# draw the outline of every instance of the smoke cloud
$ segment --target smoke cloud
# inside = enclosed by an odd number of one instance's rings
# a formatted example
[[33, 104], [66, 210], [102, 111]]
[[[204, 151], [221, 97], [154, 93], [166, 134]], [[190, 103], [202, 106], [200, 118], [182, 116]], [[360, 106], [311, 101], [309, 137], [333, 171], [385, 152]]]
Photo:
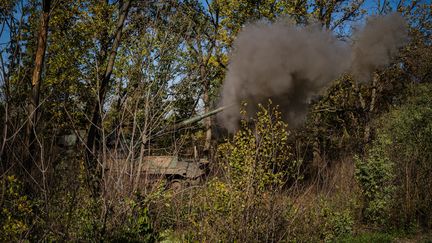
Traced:
[[364, 28], [354, 32], [354, 38], [355, 42], [353, 46], [352, 69], [353, 75], [360, 81], [368, 81], [372, 72], [379, 67], [388, 65], [394, 55], [397, 54], [399, 48], [405, 44], [408, 38], [407, 26], [403, 17], [398, 13], [394, 13], [384, 16], [373, 16], [369, 18], [365, 27]]
[[355, 43], [351, 44], [337, 39], [334, 34], [318, 25], [300, 27], [280, 21], [272, 24], [266, 23], [258, 23], [247, 26], [237, 36], [222, 90], [220, 106], [231, 105], [235, 106], [219, 114], [218, 118], [228, 130], [233, 131], [237, 129], [240, 118], [240, 103], [246, 100], [248, 112], [255, 112], [257, 104], [265, 102], [269, 98], [280, 107], [285, 119], [294, 126], [302, 122], [307, 112], [308, 103], [312, 96], [317, 94], [327, 87], [331, 81], [337, 78], [343, 73], [351, 72], [360, 79], [366, 79], [371, 72], [380, 66], [388, 64], [391, 58], [404, 43], [407, 37], [404, 19], [396, 13], [390, 15], [370, 18], [363, 28], [354, 33]]

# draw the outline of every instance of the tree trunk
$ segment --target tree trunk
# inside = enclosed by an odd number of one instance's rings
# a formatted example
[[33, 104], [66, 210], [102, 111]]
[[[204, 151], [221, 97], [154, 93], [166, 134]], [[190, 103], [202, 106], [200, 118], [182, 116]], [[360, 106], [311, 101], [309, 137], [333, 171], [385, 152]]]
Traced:
[[[210, 97], [209, 93], [210, 89], [210, 84], [209, 80], [206, 79], [205, 74], [205, 69], [204, 64], [203, 64], [200, 69], [200, 75], [204, 80], [204, 88], [203, 95], [204, 109], [205, 113], [211, 112], [210, 111]], [[204, 152], [206, 156], [210, 156], [211, 143], [212, 137], [212, 120], [211, 115], [204, 120], [205, 128], [205, 137]]]
[[130, 0], [129, 0], [120, 5], [120, 13], [116, 28], [114, 40], [110, 51], [106, 68], [103, 74], [100, 78], [100, 85], [97, 100], [93, 108], [93, 113], [90, 127], [88, 133], [86, 145], [87, 147], [86, 159], [90, 182], [94, 193], [98, 194], [99, 190], [100, 171], [98, 171], [97, 155], [99, 147], [100, 141], [101, 117], [101, 112], [105, 99], [106, 94], [113, 69], [118, 47], [119, 47], [124, 24], [126, 18], [130, 7]]
[[377, 92], [377, 85], [379, 76], [376, 72], [373, 74], [372, 83], [371, 98], [369, 106], [366, 112], [366, 121], [364, 133], [364, 143], [366, 144], [370, 142], [370, 138], [371, 130], [370, 123], [371, 117], [375, 109], [376, 100]]
[[36, 135], [35, 130], [37, 123], [39, 102], [40, 94], [42, 70], [44, 61], [47, 44], [48, 28], [50, 14], [51, 2], [50, 0], [43, 0], [42, 5], [42, 13], [40, 21], [39, 31], [38, 36], [37, 47], [35, 59], [35, 64], [32, 76], [32, 86], [30, 96], [30, 102], [28, 108], [28, 118], [26, 130], [26, 145], [28, 150], [25, 157], [24, 162], [24, 168], [29, 174], [31, 171], [34, 163], [34, 159], [37, 157], [36, 144]]
[[[9, 93], [10, 89], [9, 82], [9, 74], [4, 74], [6, 73], [2, 57], [0, 55], [0, 59], [2, 64], [2, 73], [5, 75], [4, 80], [4, 90], [5, 88], [4, 97], [4, 120], [2, 135], [2, 139], [0, 151], [0, 161], [2, 161], [0, 171], [6, 171], [8, 166], [9, 166], [7, 159], [6, 146], [8, 133], [9, 117]], [[13, 65], [13, 60], [12, 63], [11, 68]]]
[[371, 129], [370, 125], [371, 117], [375, 109], [377, 92], [377, 88], [379, 75], [375, 72], [373, 75], [372, 80], [371, 95], [369, 105], [368, 107], [367, 104], [362, 94], [358, 84], [354, 84], [354, 89], [357, 93], [359, 100], [360, 105], [364, 115], [363, 122], [364, 126], [363, 139], [363, 144], [365, 145], [369, 143], [370, 141], [371, 133]]

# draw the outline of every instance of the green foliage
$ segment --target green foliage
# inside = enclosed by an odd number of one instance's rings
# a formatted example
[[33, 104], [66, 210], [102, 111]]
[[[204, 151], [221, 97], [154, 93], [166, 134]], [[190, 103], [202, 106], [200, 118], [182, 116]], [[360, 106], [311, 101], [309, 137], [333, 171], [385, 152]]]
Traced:
[[[252, 188], [257, 192], [269, 187], [276, 188], [281, 187], [285, 179], [297, 179], [301, 161], [294, 160], [292, 154], [292, 150], [288, 142], [289, 133], [287, 124], [281, 119], [281, 112], [269, 102], [267, 107], [260, 105], [257, 113], [257, 117], [250, 120], [243, 119], [241, 122], [241, 128], [234, 136], [233, 140], [224, 144], [219, 147], [219, 152], [221, 161], [225, 162], [227, 171], [234, 185], [237, 185], [239, 189]], [[243, 109], [242, 114], [246, 117], [246, 113]]]
[[374, 143], [372, 148], [369, 150], [366, 158], [361, 159], [357, 156], [355, 157], [356, 165], [355, 177], [361, 187], [365, 202], [364, 211], [364, 217], [369, 222], [378, 225], [383, 225], [387, 222], [391, 205], [394, 189], [393, 182], [395, 177], [394, 164], [388, 157], [385, 147], [391, 145], [391, 142], [388, 137], [382, 136]]
[[356, 158], [356, 178], [362, 190], [365, 201], [364, 210], [366, 220], [377, 225], [383, 225], [390, 222], [395, 225], [410, 228], [419, 224], [425, 226], [431, 225], [431, 216], [432, 194], [430, 190], [432, 183], [430, 176], [432, 172], [432, 110], [431, 85], [413, 85], [410, 89], [408, 99], [404, 105], [392, 109], [389, 113], [384, 115], [377, 123], [379, 127], [376, 138], [364, 159]]
[[242, 242], [259, 241], [273, 241], [282, 237], [293, 211], [288, 198], [279, 194], [287, 179], [292, 180], [297, 179], [300, 162], [292, 160], [291, 148], [287, 141], [289, 134], [286, 123], [282, 122], [280, 112], [269, 103], [267, 107], [260, 106], [256, 119], [243, 120], [241, 129], [234, 135], [233, 139], [220, 146], [218, 152], [218, 159], [225, 172], [223, 178], [213, 178], [202, 188], [198, 188], [180, 197], [171, 198], [176, 195], [168, 195], [163, 206], [154, 210], [165, 213], [162, 220], [156, 219], [162, 229], [178, 228], [183, 229], [182, 237], [190, 241], [233, 241], [237, 240]]
[[[356, 207], [354, 207], [355, 201], [348, 200], [344, 197], [340, 197], [336, 194], [331, 196], [318, 195], [314, 195], [313, 198], [309, 198], [297, 205], [293, 206], [293, 212], [289, 215], [290, 219], [290, 223], [287, 230], [287, 238], [295, 242], [320, 242], [318, 241], [330, 242], [342, 237], [349, 235], [355, 232], [356, 220]], [[354, 191], [349, 194], [350, 197], [355, 198]]]
[[334, 242], [353, 243], [389, 243], [394, 242], [394, 236], [390, 234], [386, 233], [383, 233], [377, 232], [375, 233], [362, 233], [355, 235], [351, 235], [337, 238]]
[[379, 132], [380, 137], [386, 136], [392, 143], [390, 144], [383, 144], [387, 151], [387, 155], [394, 163], [396, 178], [395, 186], [397, 187], [394, 199], [396, 203], [393, 216], [395, 221], [398, 225], [402, 224], [408, 227], [418, 224], [428, 227], [432, 226], [432, 216], [431, 212], [432, 200], [432, 180], [430, 176], [432, 173], [432, 95], [431, 97], [432, 87], [430, 84], [422, 84], [418, 85], [413, 85], [409, 90], [409, 96], [405, 104], [392, 110], [392, 111], [381, 119], [380, 124], [382, 128]]
[[32, 226], [32, 220], [34, 216], [33, 207], [33, 203], [23, 192], [22, 184], [17, 179], [15, 176], [8, 176], [0, 181], [1, 192], [0, 203], [0, 241], [5, 242], [11, 241], [16, 242], [29, 238], [29, 232]]
[[104, 236], [100, 236], [103, 226], [103, 222], [100, 218], [101, 212], [101, 206], [102, 202], [100, 200], [92, 199], [86, 195], [82, 195], [85, 197], [80, 198], [81, 205], [75, 208], [74, 217], [72, 218], [73, 222], [71, 222], [71, 228], [76, 230], [71, 232], [71, 238], [76, 238], [84, 240], [99, 239]]
[[322, 97], [315, 98], [311, 106], [311, 110], [308, 114], [304, 129], [299, 132], [298, 140], [305, 143], [305, 149], [309, 149], [309, 144], [311, 140], [317, 142], [317, 147], [321, 152], [320, 156], [331, 161], [335, 161], [341, 159], [354, 152], [358, 152], [363, 145], [364, 121], [365, 113], [359, 106], [359, 95], [356, 89], [355, 79], [348, 75], [344, 75], [333, 82]]
[[152, 222], [149, 215], [149, 209], [148, 207], [134, 201], [131, 201], [132, 210], [132, 214], [128, 216], [126, 222], [116, 234], [112, 240], [116, 241], [127, 242], [155, 242], [158, 238], [158, 234], [154, 231], [153, 227]]
[[348, 235], [353, 232], [354, 220], [352, 216], [352, 212], [348, 209], [346, 209], [341, 212], [336, 212], [328, 208], [322, 208], [322, 212], [324, 219], [324, 241], [330, 241], [340, 236], [344, 235]]
[[[380, 77], [376, 84], [364, 83], [357, 85], [349, 75], [339, 78], [312, 107], [307, 125], [298, 130], [302, 141], [296, 140], [296, 151], [288, 128], [277, 109], [270, 104], [260, 107], [256, 118], [242, 121], [241, 129], [232, 139], [219, 147], [217, 163], [210, 164], [223, 169], [208, 181], [177, 194], [171, 191], [146, 192], [142, 198], [133, 196], [132, 187], [119, 176], [113, 175], [109, 163], [116, 156], [108, 145], [107, 137], [115, 137], [124, 151], [136, 159], [136, 155], [181, 153], [187, 149], [191, 150], [207, 137], [201, 125], [175, 133], [163, 132], [171, 123], [188, 118], [204, 107], [209, 109], [216, 98], [228, 64], [233, 42], [243, 26], [260, 19], [271, 22], [285, 16], [302, 25], [318, 21], [323, 27], [347, 37], [348, 23], [362, 17], [361, 0], [335, 1], [226, 0], [205, 2], [196, 0], [180, 1], [134, 1], [121, 37], [113, 72], [100, 106], [102, 119], [98, 164], [103, 167], [104, 181], [100, 196], [91, 195], [85, 179], [88, 172], [83, 157], [88, 148], [76, 146], [67, 152], [55, 145], [59, 135], [88, 128], [99, 93], [101, 76], [104, 72], [113, 42], [121, 1], [68, 0], [55, 2], [50, 13], [47, 53], [43, 66], [39, 112], [35, 131], [38, 153], [32, 154], [35, 171], [22, 171], [23, 156], [28, 149], [24, 144], [32, 73], [40, 23], [41, 1], [2, 0], [0, 18], [5, 28], [0, 32], [2, 81], [0, 85], [1, 148], [0, 175], [15, 173], [23, 178], [2, 177], [0, 184], [0, 241], [160, 241], [233, 241], [246, 242], [290, 240], [309, 242], [349, 239], [360, 242], [387, 241], [391, 237], [385, 234], [361, 234], [350, 238], [345, 236], [354, 233], [359, 216], [357, 204], [362, 204], [366, 222], [378, 225], [388, 224], [412, 230], [421, 225], [429, 229], [432, 225], [432, 102], [430, 85], [412, 85], [405, 105], [393, 107], [402, 102], [409, 82], [430, 82], [432, 57], [430, 42], [431, 24], [429, 3], [403, 4], [397, 8], [408, 19], [412, 39], [393, 66], [377, 73]], [[328, 176], [337, 160], [364, 151], [366, 128], [375, 117], [390, 110], [377, 124], [378, 130], [376, 139], [364, 157], [356, 158], [356, 176], [364, 201], [359, 203], [354, 189], [342, 200], [332, 195], [334, 187], [321, 201], [322, 188], [302, 202], [300, 198], [311, 180], [301, 180], [300, 166], [308, 167], [312, 156], [318, 160], [319, 186], [332, 183]], [[40, 185], [31, 193], [31, 199], [25, 194], [20, 180]], [[129, 180], [140, 179], [131, 162]], [[391, 3], [381, 9], [389, 12]]]
[[153, 219], [158, 230], [164, 231], [171, 228], [175, 233], [165, 233], [163, 237], [180, 239], [190, 242], [224, 241], [229, 242], [238, 241], [242, 242], [261, 241], [272, 241], [284, 237], [284, 233], [290, 219], [295, 213], [292, 209], [291, 200], [287, 197], [273, 193], [267, 190], [257, 194], [253, 194], [246, 190], [242, 191], [237, 186], [218, 178], [215, 178], [202, 187], [193, 189], [180, 195], [167, 195], [166, 199], [159, 203], [153, 206], [152, 211], [156, 213]]

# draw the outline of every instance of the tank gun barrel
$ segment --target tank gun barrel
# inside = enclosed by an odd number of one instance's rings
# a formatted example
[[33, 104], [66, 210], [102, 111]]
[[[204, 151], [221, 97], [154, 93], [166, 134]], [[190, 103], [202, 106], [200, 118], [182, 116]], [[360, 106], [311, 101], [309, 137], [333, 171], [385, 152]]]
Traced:
[[189, 125], [200, 121], [206, 118], [216, 114], [230, 107], [231, 106], [223, 106], [218, 108], [203, 114], [199, 115], [193, 117], [178, 123], [173, 126], [172, 129], [175, 130]]
[[223, 106], [203, 114], [199, 115], [193, 117], [180, 122], [173, 125], [167, 128], [161, 130], [154, 136], [158, 136], [163, 134], [167, 132], [174, 131], [200, 121], [206, 118], [216, 114], [225, 110], [233, 106], [234, 105], [226, 105], [228, 106]]

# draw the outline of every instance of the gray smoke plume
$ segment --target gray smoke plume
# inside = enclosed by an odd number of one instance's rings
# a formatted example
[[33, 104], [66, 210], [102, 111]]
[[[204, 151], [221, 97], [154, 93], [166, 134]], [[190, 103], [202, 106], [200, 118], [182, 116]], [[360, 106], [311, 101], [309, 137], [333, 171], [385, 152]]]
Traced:
[[357, 39], [354, 45], [339, 40], [329, 31], [317, 25], [302, 27], [282, 22], [278, 22], [271, 24], [262, 22], [247, 26], [240, 32], [234, 44], [234, 51], [231, 57], [221, 95], [221, 106], [234, 105], [234, 107], [219, 114], [218, 118], [228, 130], [233, 131], [237, 129], [240, 116], [239, 111], [241, 102], [245, 100], [248, 104], [248, 113], [253, 114], [258, 103], [263, 103], [270, 98], [275, 104], [279, 105], [285, 119], [292, 125], [300, 124], [305, 116], [310, 98], [326, 88], [331, 82], [342, 74], [351, 70], [358, 77], [365, 77], [365, 73], [369, 73], [379, 66], [387, 64], [390, 58], [403, 43], [406, 35], [405, 24], [401, 16], [396, 14], [392, 14], [384, 17], [376, 17], [369, 19], [363, 29], [354, 34]]
[[355, 42], [353, 46], [352, 63], [352, 74], [360, 81], [368, 81], [372, 72], [379, 67], [388, 65], [394, 55], [397, 54], [399, 48], [405, 44], [407, 40], [407, 28], [404, 18], [398, 13], [393, 13], [383, 16], [373, 16], [369, 18], [364, 28], [354, 32], [354, 38]]

